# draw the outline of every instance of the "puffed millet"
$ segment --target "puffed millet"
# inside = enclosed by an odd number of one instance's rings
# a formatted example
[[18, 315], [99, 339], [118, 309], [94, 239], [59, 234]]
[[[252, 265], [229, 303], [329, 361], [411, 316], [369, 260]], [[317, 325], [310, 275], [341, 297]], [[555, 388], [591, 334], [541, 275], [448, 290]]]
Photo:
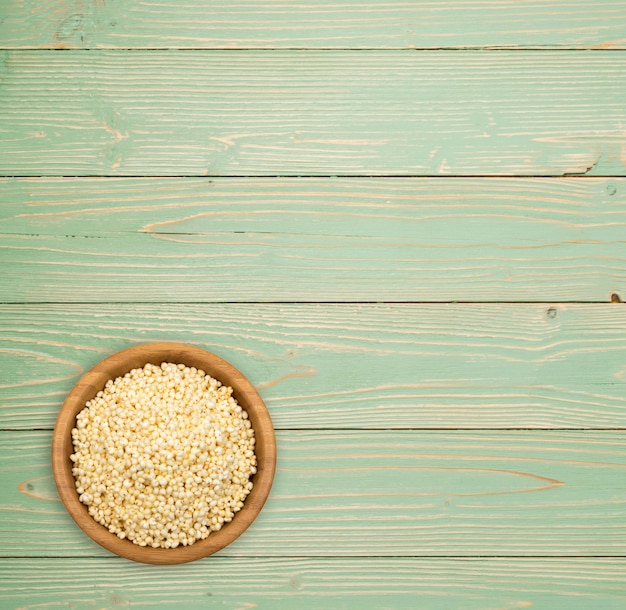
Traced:
[[203, 539], [233, 519], [253, 487], [250, 477], [256, 473], [255, 437], [247, 414], [232, 396], [232, 388], [225, 386], [202, 371], [182, 364], [163, 363], [159, 366], [148, 364], [108, 382], [77, 416], [72, 435], [74, 452], [71, 456], [77, 492], [93, 518], [122, 539], [126, 538], [138, 545], [159, 548], [174, 548]]

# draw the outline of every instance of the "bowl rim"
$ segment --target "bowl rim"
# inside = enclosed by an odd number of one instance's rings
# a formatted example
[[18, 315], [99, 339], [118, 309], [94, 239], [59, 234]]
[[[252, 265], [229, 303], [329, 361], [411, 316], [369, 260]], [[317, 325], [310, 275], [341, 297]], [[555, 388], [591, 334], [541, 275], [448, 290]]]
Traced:
[[[81, 377], [66, 397], [58, 414], [52, 437], [52, 467], [55, 483], [61, 500], [69, 514], [83, 532], [104, 548], [118, 555], [137, 562], [162, 565], [184, 563], [206, 557], [228, 546], [247, 529], [259, 514], [270, 492], [276, 470], [276, 439], [269, 411], [255, 387], [238, 369], [222, 358], [204, 349], [184, 343], [166, 342], [154, 342], [135, 345], [112, 354], [99, 362]], [[126, 539], [121, 539], [91, 517], [86, 506], [79, 500], [69, 455], [74, 452], [70, 431], [75, 427], [76, 415], [85, 407], [85, 403], [103, 389], [106, 382], [134, 369], [144, 366], [148, 362], [159, 365], [163, 362], [181, 363], [201, 369], [222, 383], [233, 388], [233, 396], [247, 413], [255, 433], [255, 451], [257, 459], [257, 473], [251, 477], [254, 485], [241, 510], [218, 531], [190, 545], [171, 549], [142, 547]]]

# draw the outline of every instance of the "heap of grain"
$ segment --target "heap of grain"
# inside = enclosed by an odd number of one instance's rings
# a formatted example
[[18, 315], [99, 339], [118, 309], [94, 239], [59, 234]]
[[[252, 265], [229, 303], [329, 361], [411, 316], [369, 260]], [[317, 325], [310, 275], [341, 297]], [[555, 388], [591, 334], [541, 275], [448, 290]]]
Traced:
[[251, 476], [256, 472], [255, 437], [247, 414], [232, 396], [232, 388], [225, 386], [202, 371], [182, 364], [163, 363], [159, 366], [148, 364], [108, 382], [77, 416], [72, 436], [75, 451], [71, 456], [77, 492], [93, 518], [121, 538], [126, 538], [141, 546], [173, 548], [203, 539], [230, 521], [241, 508], [252, 487]]

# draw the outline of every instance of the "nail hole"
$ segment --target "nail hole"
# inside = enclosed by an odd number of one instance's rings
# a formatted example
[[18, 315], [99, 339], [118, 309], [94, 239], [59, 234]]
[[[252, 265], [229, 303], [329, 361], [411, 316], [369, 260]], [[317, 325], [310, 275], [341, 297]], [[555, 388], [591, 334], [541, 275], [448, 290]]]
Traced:
[[556, 308], [552, 307], [551, 307], [547, 310], [546, 315], [547, 313], [548, 318], [553, 319], [557, 316], [557, 312]]

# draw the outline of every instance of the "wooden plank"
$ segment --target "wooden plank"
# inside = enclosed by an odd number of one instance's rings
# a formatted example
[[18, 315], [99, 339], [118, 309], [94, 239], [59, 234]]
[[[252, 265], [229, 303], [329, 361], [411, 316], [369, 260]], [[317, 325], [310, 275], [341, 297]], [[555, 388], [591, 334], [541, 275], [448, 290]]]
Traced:
[[5, 273], [0, 285], [0, 299], [6, 302], [37, 301], [454, 301], [610, 301], [613, 293], [626, 295], [626, 180], [621, 178], [549, 179], [333, 179], [164, 179], [46, 179], [0, 179], [1, 222], [0, 251]]
[[[542, 431], [505, 432], [331, 431], [279, 431], [277, 435], [279, 456], [277, 473], [271, 495], [259, 518], [243, 536], [222, 552], [226, 556], [600, 556], [623, 556], [626, 552], [626, 446], [623, 433]], [[50, 431], [0, 432], [0, 512], [4, 523], [0, 531], [0, 547], [5, 556], [107, 556], [105, 552], [78, 530], [57, 499], [51, 476], [49, 453]]]
[[626, 588], [623, 577], [626, 565], [623, 559], [492, 559], [464, 560], [401, 558], [359, 558], [337, 559], [284, 558], [232, 558], [218, 555], [193, 564], [171, 568], [139, 565], [107, 558], [84, 558], [80, 560], [80, 578], [76, 576], [77, 565], [75, 559], [18, 559], [0, 560], [0, 601], [5, 608], [35, 609], [58, 606], [72, 608], [158, 607], [166, 609], [193, 610], [200, 608], [318, 609], [349, 610], [356, 608], [388, 608], [414, 610], [417, 599], [423, 610], [447, 610], [458, 607], [467, 610], [538, 608], [567, 608], [571, 610], [622, 610], [626, 602]]
[[626, 54], [619, 52], [446, 52], [374, 51], [370, 52], [184, 51], [83, 52], [28, 51], [4, 52], [0, 64], [0, 173], [7, 175], [381, 175], [624, 175], [626, 160], [624, 144], [626, 117]]
[[508, 48], [626, 48], [626, 10], [621, 0], [598, 0], [586, 4], [575, 0], [527, 0], [521, 2], [449, 0], [445, 2], [381, 0], [369, 1], [345, 0], [339, 4], [330, 0], [318, 0], [314, 3], [295, 0], [276, 2], [209, 0], [162, 2], [146, 0], [119, 0], [115, 2], [76, 3], [38, 2], [34, 5], [20, 0], [4, 0], [0, 20], [0, 48], [205, 48], [209, 49], [282, 48], [461, 48], [470, 46]]
[[276, 428], [584, 428], [626, 428], [624, 393], [626, 378], [626, 308], [622, 305], [305, 305], [181, 305], [99, 304], [95, 305], [21, 305], [0, 307], [0, 366], [3, 382], [0, 391], [0, 429], [52, 428], [62, 400], [82, 373], [111, 353], [138, 343], [162, 340], [183, 341], [206, 348], [231, 361], [251, 379], [266, 400]]

